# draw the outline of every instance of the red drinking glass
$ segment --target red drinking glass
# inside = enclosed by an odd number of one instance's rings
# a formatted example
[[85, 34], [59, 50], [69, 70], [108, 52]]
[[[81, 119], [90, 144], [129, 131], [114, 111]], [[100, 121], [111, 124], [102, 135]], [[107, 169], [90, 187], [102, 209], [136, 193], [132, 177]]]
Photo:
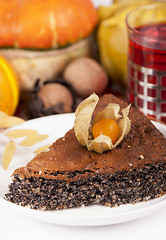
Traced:
[[129, 42], [128, 63], [127, 79], [128, 81], [127, 94], [128, 98], [141, 112], [147, 116], [150, 116], [162, 121], [166, 122], [166, 3], [155, 3], [157, 4], [143, 6], [135, 9], [128, 14], [126, 20], [128, 31]]

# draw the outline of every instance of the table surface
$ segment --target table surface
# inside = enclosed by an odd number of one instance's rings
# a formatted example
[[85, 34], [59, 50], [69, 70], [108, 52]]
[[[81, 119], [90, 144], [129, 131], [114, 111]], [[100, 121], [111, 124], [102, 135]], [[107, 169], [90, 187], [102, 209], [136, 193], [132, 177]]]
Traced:
[[31, 239], [52, 239], [52, 237], [62, 240], [70, 239], [74, 240], [91, 239], [99, 240], [97, 239], [114, 239], [119, 240], [124, 239], [131, 240], [129, 239], [135, 240], [140, 239], [144, 240], [155, 239], [166, 239], [166, 235], [165, 231], [166, 225], [166, 207], [159, 211], [143, 218], [128, 222], [124, 223], [106, 226], [94, 227], [73, 227], [51, 224], [34, 220], [26, 216], [21, 215], [8, 209], [8, 207], [0, 206], [0, 224], [1, 236], [5, 236], [5, 239], [29, 239], [31, 236]]

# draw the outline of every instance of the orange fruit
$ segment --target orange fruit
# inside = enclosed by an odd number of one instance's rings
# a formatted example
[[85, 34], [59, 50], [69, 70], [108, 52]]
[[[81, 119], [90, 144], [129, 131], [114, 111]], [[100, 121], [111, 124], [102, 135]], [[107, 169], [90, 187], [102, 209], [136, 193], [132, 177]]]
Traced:
[[95, 123], [92, 129], [92, 133], [94, 137], [95, 138], [101, 135], [104, 135], [110, 137], [112, 139], [112, 143], [114, 144], [118, 138], [119, 134], [120, 130], [119, 132], [119, 127], [115, 120], [109, 119], [103, 119], [99, 121], [100, 122]]
[[13, 115], [15, 111], [18, 104], [19, 96], [19, 90], [18, 79], [16, 74], [14, 70], [10, 64], [4, 57], [0, 56], [0, 110], [8, 114], [9, 115]]

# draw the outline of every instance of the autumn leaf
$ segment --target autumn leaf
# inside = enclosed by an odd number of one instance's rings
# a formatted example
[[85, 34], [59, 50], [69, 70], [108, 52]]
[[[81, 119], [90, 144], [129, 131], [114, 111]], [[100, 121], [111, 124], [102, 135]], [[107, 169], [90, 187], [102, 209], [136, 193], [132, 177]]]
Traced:
[[16, 149], [16, 146], [14, 142], [13, 141], [9, 141], [6, 146], [3, 154], [3, 165], [4, 169], [7, 169], [12, 159]]
[[0, 128], [7, 128], [21, 124], [25, 122], [26, 121], [18, 117], [13, 116], [9, 116], [5, 113], [1, 111], [0, 112]]
[[34, 134], [33, 134], [29, 136], [22, 141], [21, 141], [20, 145], [25, 146], [30, 146], [35, 145], [35, 144], [44, 140], [48, 138], [48, 135]]
[[23, 137], [27, 137], [38, 133], [37, 132], [36, 130], [28, 129], [16, 129], [18, 130], [14, 130], [7, 132], [7, 133], [6, 135], [11, 138], [15, 139]]
[[42, 152], [47, 150], [51, 145], [47, 145], [43, 146], [35, 150], [35, 153], [38, 154]]

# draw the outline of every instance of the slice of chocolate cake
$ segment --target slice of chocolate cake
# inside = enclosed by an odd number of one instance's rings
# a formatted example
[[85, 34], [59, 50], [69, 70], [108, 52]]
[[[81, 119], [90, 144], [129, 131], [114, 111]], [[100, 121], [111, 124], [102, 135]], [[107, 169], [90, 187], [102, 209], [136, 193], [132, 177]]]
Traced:
[[[55, 209], [60, 209], [83, 206], [94, 204], [101, 204], [110, 207], [128, 203], [133, 203], [150, 200], [163, 195], [166, 193], [166, 139], [155, 127], [151, 122], [132, 106], [128, 115], [131, 121], [131, 130], [121, 143], [113, 149], [100, 154], [92, 151], [88, 151], [86, 147], [80, 145], [75, 136], [73, 128], [62, 138], [59, 139], [51, 146], [49, 151], [42, 153], [38, 155], [24, 167], [15, 170], [13, 180], [9, 187], [9, 192], [5, 195], [5, 199], [22, 206], [27, 206], [34, 209], [46, 210]], [[122, 109], [128, 105], [124, 102], [111, 95], [105, 95], [98, 103], [94, 111], [94, 115], [108, 105], [108, 103], [118, 103]]]

